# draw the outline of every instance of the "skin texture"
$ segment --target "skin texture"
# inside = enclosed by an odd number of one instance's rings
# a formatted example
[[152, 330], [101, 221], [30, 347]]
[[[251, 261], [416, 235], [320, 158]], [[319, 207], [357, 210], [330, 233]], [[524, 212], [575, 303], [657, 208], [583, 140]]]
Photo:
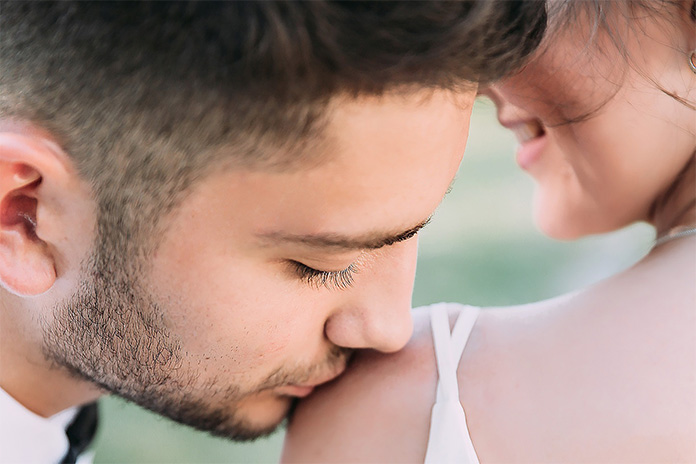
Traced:
[[[379, 98], [335, 99], [323, 140], [314, 147], [325, 162], [284, 173], [222, 169], [199, 182], [167, 218], [156, 252], [142, 263], [138, 274], [105, 276], [91, 275], [89, 266], [95, 219], [91, 193], [49, 134], [27, 124], [3, 124], [0, 139], [2, 227], [0, 273], [1, 387], [30, 409], [46, 417], [111, 390], [177, 420], [227, 437], [246, 438], [270, 431], [285, 417], [293, 398], [340, 374], [352, 349], [368, 348], [388, 352], [400, 349], [411, 336], [410, 301], [416, 258], [416, 233], [438, 205], [456, 173], [465, 146], [474, 90], [459, 94], [441, 91], [389, 94]], [[338, 277], [312, 278], [297, 263], [324, 271], [345, 271]], [[51, 384], [51, 393], [41, 390]]]
[[[484, 309], [478, 319], [458, 368], [460, 394], [473, 444], [481, 462], [567, 463], [572, 462], [696, 462], [696, 341], [693, 336], [696, 325], [696, 236], [660, 244], [632, 268], [587, 289], [552, 300], [517, 307]], [[640, 220], [651, 222], [660, 236], [672, 227], [696, 225], [696, 123], [696, 112], [658, 89], [657, 84], [694, 103], [696, 76], [689, 70], [685, 56], [696, 47], [696, 31], [685, 7], [680, 19], [635, 21], [632, 35], [624, 38], [630, 56], [640, 59], [624, 69], [621, 54], [596, 56], [573, 24], [519, 73], [485, 92], [498, 104], [500, 120], [514, 130], [524, 123], [545, 129], [533, 160], [517, 158], [537, 183], [535, 213], [540, 227], [552, 237], [569, 238], [613, 230]], [[415, 310], [415, 335], [403, 351], [392, 355], [362, 355], [346, 376], [302, 403], [291, 420], [283, 462], [424, 462], [437, 375], [426, 310]], [[602, 107], [584, 122], [558, 124], [596, 109]]]

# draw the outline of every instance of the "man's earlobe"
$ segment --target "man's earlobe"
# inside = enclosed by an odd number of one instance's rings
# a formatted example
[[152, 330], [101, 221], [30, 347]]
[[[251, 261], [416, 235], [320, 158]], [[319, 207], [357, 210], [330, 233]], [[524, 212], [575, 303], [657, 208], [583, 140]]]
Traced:
[[31, 138], [12, 133], [0, 133], [0, 285], [12, 293], [24, 296], [38, 295], [50, 289], [56, 280], [56, 271], [53, 257], [48, 246], [37, 234], [37, 208], [39, 200], [39, 190], [42, 180], [41, 165], [43, 156], [49, 156], [40, 150], [50, 150]]

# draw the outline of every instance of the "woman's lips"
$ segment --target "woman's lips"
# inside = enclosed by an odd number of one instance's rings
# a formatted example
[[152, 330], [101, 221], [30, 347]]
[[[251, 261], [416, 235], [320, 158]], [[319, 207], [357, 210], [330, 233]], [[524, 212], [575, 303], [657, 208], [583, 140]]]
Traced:
[[534, 163], [540, 158], [547, 139], [545, 134], [528, 140], [519, 145], [516, 155], [516, 161], [521, 168], [528, 171]]
[[510, 129], [515, 135], [519, 143], [522, 144], [527, 142], [544, 134], [544, 131], [541, 125], [535, 122], [521, 122], [510, 127]]
[[520, 144], [517, 153], [516, 159], [521, 168], [527, 170], [541, 155], [546, 139], [546, 134], [541, 124], [535, 120], [530, 121], [508, 122], [500, 122], [512, 131]]

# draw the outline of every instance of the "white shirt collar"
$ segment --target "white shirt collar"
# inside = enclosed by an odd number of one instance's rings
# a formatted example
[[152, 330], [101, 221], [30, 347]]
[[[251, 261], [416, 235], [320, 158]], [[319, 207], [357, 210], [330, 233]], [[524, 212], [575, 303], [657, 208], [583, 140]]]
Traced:
[[74, 407], [63, 411], [49, 418], [42, 417], [28, 410], [7, 393], [0, 388], [0, 462], [33, 463], [59, 463], [66, 454], [69, 446], [65, 430], [77, 413], [78, 408]]

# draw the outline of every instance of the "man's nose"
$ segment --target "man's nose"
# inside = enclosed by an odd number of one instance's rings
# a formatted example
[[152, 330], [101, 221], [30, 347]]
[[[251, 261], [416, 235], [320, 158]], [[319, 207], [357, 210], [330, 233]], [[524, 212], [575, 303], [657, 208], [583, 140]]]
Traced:
[[330, 341], [339, 346], [350, 348], [369, 348], [384, 352], [393, 352], [403, 348], [410, 338], [413, 328], [410, 309], [417, 255], [417, 239], [413, 239], [393, 245], [378, 252], [371, 263], [366, 263], [365, 272], [359, 272], [354, 283], [354, 287], [347, 297], [328, 319], [325, 325], [325, 334]]

